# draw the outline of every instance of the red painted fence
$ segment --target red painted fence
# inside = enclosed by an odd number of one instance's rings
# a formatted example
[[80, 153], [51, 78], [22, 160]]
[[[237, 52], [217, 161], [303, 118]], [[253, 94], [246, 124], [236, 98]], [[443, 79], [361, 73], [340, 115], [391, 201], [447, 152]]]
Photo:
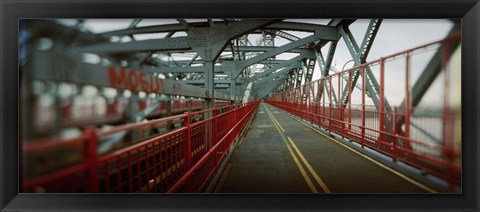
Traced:
[[[460, 40], [459, 34], [446, 39], [402, 52], [354, 67], [350, 69], [336, 73], [285, 92], [279, 93], [265, 100], [268, 103], [314, 124], [328, 131], [333, 132], [362, 146], [373, 149], [391, 158], [394, 162], [399, 161], [424, 171], [445, 180], [455, 187], [461, 184], [461, 155], [460, 120], [459, 103], [453, 106], [449, 98], [454, 98], [449, 91], [451, 73], [460, 72], [460, 70], [452, 70], [451, 59], [453, 50], [451, 44]], [[441, 71], [445, 77], [440, 81], [444, 89], [442, 101], [435, 103], [441, 106], [435, 110], [416, 107], [412, 107], [411, 93], [412, 89], [409, 81], [411, 72], [411, 57], [431, 47], [438, 48], [442, 55]], [[400, 88], [404, 90], [404, 104], [395, 103], [387, 108], [386, 103], [385, 87], [393, 85], [385, 83], [385, 76], [393, 72], [406, 75], [405, 80], [395, 79], [397, 84], [403, 83]], [[380, 103], [379, 107], [366, 104], [367, 93], [365, 85], [369, 79], [365, 77], [367, 67], [379, 72], [377, 76], [380, 82], [379, 99]], [[350, 86], [350, 82], [356, 71], [360, 72], [357, 85], [360, 91], [347, 92], [348, 102], [344, 103], [339, 102], [340, 94], [344, 92], [342, 84]], [[388, 63], [399, 62], [405, 64], [403, 72], [393, 65], [387, 66]], [[442, 95], [440, 90], [434, 95]], [[354, 96], [358, 104], [354, 104]], [[301, 99], [305, 95], [307, 99]], [[433, 131], [435, 135], [431, 135]]]
[[[22, 159], [23, 163], [21, 192], [105, 192], [109, 193], [132, 192], [200, 192], [204, 190], [217, 170], [220, 164], [229, 151], [232, 144], [243, 129], [258, 105], [258, 101], [246, 104], [225, 106], [207, 110], [189, 113], [141, 123], [129, 124], [102, 131], [92, 128], [88, 128], [79, 136], [67, 139], [47, 139], [22, 142]], [[119, 147], [108, 152], [101, 153], [99, 149], [112, 138], [123, 134], [122, 142], [115, 144]], [[171, 125], [173, 129], [168, 132], [158, 132], [154, 130], [160, 125]], [[176, 129], [173, 123], [182, 123]], [[54, 160], [61, 157], [60, 162]]]

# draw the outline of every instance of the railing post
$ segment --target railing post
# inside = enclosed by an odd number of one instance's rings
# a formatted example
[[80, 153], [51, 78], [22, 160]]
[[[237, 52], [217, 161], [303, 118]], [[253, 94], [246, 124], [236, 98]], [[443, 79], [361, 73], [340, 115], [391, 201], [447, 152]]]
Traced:
[[331, 132], [331, 128], [332, 116], [332, 109], [333, 105], [332, 100], [332, 90], [333, 88], [331, 79], [333, 78], [330, 75], [329, 77], [329, 83], [330, 87], [329, 94], [329, 106], [330, 104], [329, 111], [329, 118], [328, 127], [330, 132]]
[[392, 158], [393, 162], [396, 162], [397, 160], [397, 129], [396, 131], [397, 115], [398, 111], [397, 106], [394, 106], [394, 115], [393, 113], [394, 119], [394, 128], [393, 126], [394, 131], [395, 132], [393, 132], [395, 136], [393, 138], [393, 149]]
[[185, 153], [184, 151], [185, 159], [185, 170], [187, 170], [191, 168], [192, 159], [191, 144], [191, 128], [190, 124], [191, 120], [191, 116], [190, 112], [185, 112], [184, 125], [185, 128], [186, 126], [185, 145]]
[[365, 68], [366, 67], [362, 66], [362, 124], [361, 133], [362, 137], [361, 141], [361, 145], [362, 149], [364, 147], [365, 139], [365, 87], [366, 79], [365, 72]]
[[453, 125], [454, 121], [452, 117], [450, 106], [449, 92], [450, 85], [449, 76], [450, 72], [449, 67], [449, 60], [451, 53], [450, 47], [447, 42], [443, 42], [442, 45], [443, 48], [442, 53], [442, 67], [444, 75], [444, 105], [443, 112], [442, 129], [443, 145], [444, 156], [447, 161], [447, 165], [446, 169], [449, 174], [448, 178], [449, 188], [453, 189], [455, 182], [455, 169], [454, 165], [455, 161], [454, 152], [454, 134]]
[[379, 116], [380, 114], [379, 121], [379, 128], [380, 134], [379, 138], [380, 142], [383, 142], [384, 140], [384, 116], [385, 115], [384, 112], [385, 111], [384, 106], [384, 85], [385, 87], [384, 80], [384, 58], [381, 58], [380, 63], [380, 105], [379, 112], [380, 110]]
[[351, 98], [351, 94], [353, 90], [353, 87], [351, 83], [351, 71], [348, 71], [348, 97], [349, 101], [348, 108], [349, 108], [348, 113], [348, 119], [349, 126], [348, 128], [350, 132], [351, 130], [351, 103], [352, 105]]
[[[184, 148], [184, 158], [185, 156], [184, 171], [187, 172], [192, 166], [192, 160], [191, 141], [191, 125], [190, 127], [191, 120], [191, 116], [190, 112], [185, 112], [184, 125], [184, 127], [186, 127], [185, 139]], [[191, 192], [191, 178], [189, 178], [185, 183], [185, 190], [189, 192]]]
[[85, 150], [84, 154], [86, 165], [87, 163], [88, 170], [86, 178], [86, 192], [91, 193], [97, 193], [98, 191], [98, 161], [97, 146], [97, 142], [96, 129], [92, 127], [89, 127], [85, 128], [84, 133], [87, 137], [87, 141], [85, 143]]
[[[341, 74], [339, 74], [337, 75], [338, 79], [338, 91], [337, 108], [337, 125], [339, 129], [338, 130], [338, 131], [342, 130], [340, 128], [340, 125], [343, 125], [342, 120], [343, 119], [342, 114], [342, 105], [343, 103], [341, 101]], [[342, 134], [342, 138], [343, 140], [343, 136]], [[343, 133], [342, 131], [341, 133]]]
[[213, 116], [212, 125], [213, 125], [212, 129], [212, 133], [213, 145], [212, 146], [216, 145], [218, 141], [217, 136], [218, 136], [217, 133], [217, 109], [218, 108], [214, 107], [212, 113], [213, 111]]
[[324, 77], [323, 80], [322, 94], [321, 98], [323, 98], [322, 114], [321, 118], [322, 117], [321, 121], [322, 123], [322, 127], [325, 127], [324, 122], [325, 124], [326, 110], [325, 112], [326, 100], [326, 90], [325, 86], [327, 85], [325, 83], [326, 81]]
[[[410, 57], [409, 53], [407, 53], [406, 58], [406, 85], [405, 87], [406, 91], [405, 104], [404, 102], [405, 110], [404, 114], [405, 120], [404, 124], [405, 126], [405, 137], [410, 138], [410, 85], [409, 80], [410, 76], [409, 75]], [[406, 143], [404, 141], [404, 147]]]

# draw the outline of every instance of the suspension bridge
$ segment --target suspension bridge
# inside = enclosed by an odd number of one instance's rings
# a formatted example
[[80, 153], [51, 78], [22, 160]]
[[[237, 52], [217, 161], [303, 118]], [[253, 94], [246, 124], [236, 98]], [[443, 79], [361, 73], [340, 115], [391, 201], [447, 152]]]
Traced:
[[[356, 37], [350, 29], [359, 19], [333, 19], [318, 23], [273, 19], [208, 19], [193, 21], [180, 18], [169, 22], [143, 25], [149, 19], [131, 19], [120, 29], [94, 33], [86, 20], [24, 20], [20, 21], [20, 30], [21, 124], [21, 180], [20, 191], [30, 193], [284, 193], [461, 193], [461, 113], [459, 84], [460, 80], [460, 23], [448, 20], [452, 28], [444, 37], [377, 58], [368, 57], [385, 20], [379, 19], [366, 20], [366, 29]], [[352, 67], [339, 69], [332, 64], [339, 45], [346, 47]]]

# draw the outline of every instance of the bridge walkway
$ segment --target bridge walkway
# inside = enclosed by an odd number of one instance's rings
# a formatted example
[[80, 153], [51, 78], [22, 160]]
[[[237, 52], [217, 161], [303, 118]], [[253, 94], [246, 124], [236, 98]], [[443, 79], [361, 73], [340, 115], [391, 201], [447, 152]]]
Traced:
[[245, 137], [238, 145], [217, 184], [213, 192], [226, 193], [427, 193], [436, 191], [353, 149], [329, 137], [317, 130], [297, 120], [287, 113], [266, 103], [261, 103]]

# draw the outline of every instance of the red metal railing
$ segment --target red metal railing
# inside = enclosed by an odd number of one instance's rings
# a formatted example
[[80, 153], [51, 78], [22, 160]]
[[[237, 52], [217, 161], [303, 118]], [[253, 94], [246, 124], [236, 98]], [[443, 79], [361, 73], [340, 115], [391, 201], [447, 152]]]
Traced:
[[[259, 102], [252, 102], [247, 104], [237, 105], [229, 105], [202, 111], [194, 112], [141, 123], [129, 124], [103, 131], [92, 128], [85, 129], [83, 133], [75, 138], [63, 139], [47, 139], [22, 142], [23, 179], [21, 188], [22, 192], [156, 192], [196, 192], [203, 191], [236, 138], [241, 132], [257, 106]], [[122, 137], [116, 148], [107, 152], [102, 152], [100, 146], [105, 146], [115, 137]], [[168, 132], [159, 132], [155, 130], [158, 125], [171, 125], [172, 130]]]
[[[358, 143], [363, 147], [368, 147], [390, 157], [394, 161], [400, 161], [443, 179], [455, 186], [460, 185], [461, 175], [461, 142], [459, 138], [460, 131], [454, 128], [460, 124], [459, 105], [455, 106], [448, 100], [449, 92], [449, 80], [451, 72], [450, 58], [454, 49], [450, 49], [453, 42], [459, 42], [461, 36], [457, 34], [440, 41], [435, 42], [372, 61], [331, 75], [282, 93], [276, 94], [272, 97], [267, 99], [266, 102], [306, 120], [326, 130]], [[444, 97], [442, 102], [436, 104], [442, 106], [436, 109], [426, 109], [418, 106], [412, 107], [410, 78], [412, 57], [432, 47], [438, 49], [442, 54], [441, 68], [443, 76]], [[380, 78], [378, 96], [380, 103], [378, 107], [366, 103], [367, 90], [366, 85], [367, 81], [366, 72], [368, 66]], [[391, 106], [386, 106], [386, 87], [395, 85], [404, 89], [403, 104], [398, 101]], [[347, 102], [340, 102], [343, 97], [339, 94], [344, 93], [342, 84], [347, 84], [350, 88], [352, 79], [356, 71], [360, 73], [357, 85], [361, 91], [355, 94], [347, 91]], [[388, 63], [402, 62], [406, 79], [402, 80], [397, 79], [389, 85], [385, 82], [386, 74], [402, 73], [397, 66]], [[308, 98], [304, 100], [300, 99], [305, 92]], [[396, 73], [390, 72], [389, 68], [394, 69]], [[348, 79], [345, 83], [342, 79]], [[361, 104], [353, 104], [355, 101]], [[400, 60], [403, 56], [404, 62]]]

